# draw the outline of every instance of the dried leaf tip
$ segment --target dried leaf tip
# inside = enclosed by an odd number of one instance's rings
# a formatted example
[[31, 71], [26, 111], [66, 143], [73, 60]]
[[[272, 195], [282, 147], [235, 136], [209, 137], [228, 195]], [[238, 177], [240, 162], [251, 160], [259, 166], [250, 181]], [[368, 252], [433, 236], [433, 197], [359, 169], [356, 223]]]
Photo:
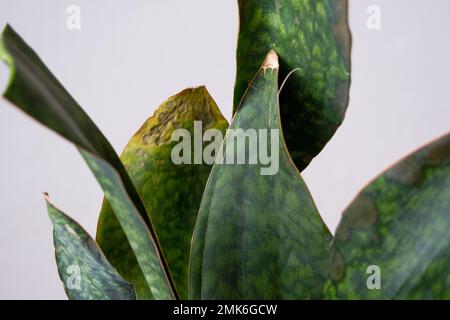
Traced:
[[262, 66], [262, 68], [265, 72], [268, 69], [273, 69], [271, 70], [279, 69], [279, 61], [277, 53], [272, 49], [268, 54]]
[[46, 203], [48, 209], [48, 206], [51, 206], [56, 208], [56, 207], [51, 200], [49, 194], [46, 192], [43, 193], [45, 203]]

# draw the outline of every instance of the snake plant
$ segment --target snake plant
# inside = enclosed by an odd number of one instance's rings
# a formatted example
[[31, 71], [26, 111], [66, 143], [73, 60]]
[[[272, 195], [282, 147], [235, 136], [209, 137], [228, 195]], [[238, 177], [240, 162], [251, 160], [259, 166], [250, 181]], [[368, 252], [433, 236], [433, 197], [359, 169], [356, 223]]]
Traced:
[[[51, 203], [49, 196], [45, 196], [49, 216], [53, 225], [56, 262], [67, 296], [71, 299], [450, 299], [450, 132], [402, 159], [368, 184], [348, 206], [334, 235], [330, 232], [320, 216], [301, 173], [328, 142], [344, 119], [348, 103], [351, 77], [351, 36], [347, 19], [347, 0], [238, 0], [240, 19], [237, 54], [237, 75], [234, 96], [234, 117], [229, 125], [205, 87], [189, 88], [166, 100], [135, 134], [119, 157], [98, 128], [27, 43], [7, 24], [0, 37], [0, 57], [10, 68], [10, 79], [3, 97], [20, 109], [76, 146], [103, 190], [104, 196], [95, 240], [76, 222]], [[240, 163], [232, 165], [218, 160], [222, 151], [234, 150], [232, 132], [271, 132], [271, 156], [277, 155], [276, 171], [265, 175], [266, 163]], [[190, 143], [183, 156], [194, 154], [194, 163], [175, 163], [172, 153], [177, 146], [174, 136], [180, 129], [190, 137], [200, 134], [204, 138], [209, 131], [226, 137], [219, 142], [212, 162], [198, 161], [197, 152], [209, 148], [213, 137]], [[247, 161], [258, 152], [249, 144], [250, 151], [242, 155], [237, 147], [237, 157]], [[368, 270], [379, 271], [377, 285], [371, 287]], [[75, 278], [68, 270], [76, 270]]]

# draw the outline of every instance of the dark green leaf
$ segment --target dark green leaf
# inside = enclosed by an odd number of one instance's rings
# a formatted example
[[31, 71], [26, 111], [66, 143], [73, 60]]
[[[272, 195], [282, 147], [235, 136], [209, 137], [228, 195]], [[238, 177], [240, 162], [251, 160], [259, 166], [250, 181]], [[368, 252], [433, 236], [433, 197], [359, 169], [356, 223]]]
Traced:
[[300, 171], [305, 168], [331, 138], [343, 120], [349, 100], [351, 37], [347, 20], [347, 0], [239, 0], [240, 22], [240, 29], [237, 54], [237, 76], [234, 100], [234, 108], [236, 109], [249, 82], [259, 67], [259, 63], [270, 49], [274, 49], [280, 55], [280, 80], [283, 81], [290, 72], [299, 68], [286, 83], [280, 95], [281, 119], [287, 146], [291, 156]]
[[[230, 129], [241, 129], [246, 133], [250, 129], [268, 133], [266, 140], [261, 133], [258, 141], [270, 141], [268, 147], [269, 155], [279, 153], [279, 169], [272, 172], [263, 172], [269, 165], [263, 165], [260, 157], [257, 164], [249, 164], [250, 156], [260, 152], [265, 153], [261, 147], [255, 152], [255, 143], [247, 143], [247, 150], [236, 148], [237, 155], [244, 155], [247, 164], [215, 164], [209, 177], [201, 205], [194, 235], [190, 269], [189, 296], [194, 299], [280, 299], [321, 298], [323, 291], [323, 285], [327, 278], [328, 250], [331, 235], [319, 215], [308, 190], [286, 149], [281, 131], [278, 101], [278, 56], [272, 51], [248, 88], [240, 108], [234, 118]], [[225, 152], [232, 150], [233, 134], [228, 131], [224, 145]]]
[[393, 166], [365, 187], [345, 211], [337, 231], [333, 245], [332, 266], [332, 280], [328, 292], [331, 298], [348, 299], [360, 298], [389, 299], [450, 299], [450, 134], [447, 135], [422, 148]]
[[148, 285], [154, 297], [158, 299], [171, 299], [175, 297], [174, 287], [161, 254], [152, 225], [144, 206], [138, 194], [126, 172], [120, 160], [107, 140], [78, 104], [52, 74], [36, 54], [20, 37], [11, 27], [7, 26], [1, 35], [0, 44], [0, 57], [10, 66], [11, 76], [4, 97], [17, 106], [24, 112], [76, 145], [99, 182], [116, 215], [123, 229], [144, 274]]
[[[186, 164], [176, 165], [172, 162], [171, 153], [177, 142], [171, 142], [171, 136], [175, 129], [187, 129], [191, 137], [191, 155], [194, 156], [194, 121], [200, 121], [203, 129], [196, 132], [203, 136], [204, 130], [213, 128], [220, 129], [223, 135], [228, 124], [204, 86], [193, 89], [187, 89], [165, 101], [132, 138], [120, 157], [125, 167], [142, 198], [152, 221], [178, 292], [181, 299], [187, 299], [187, 286], [190, 246], [194, 227], [204, 188], [212, 166], [205, 164]], [[126, 279], [134, 284], [139, 298], [151, 298], [145, 280], [124, 234], [109, 205], [106, 201], [102, 208], [98, 226], [97, 241], [109, 260]]]
[[59, 274], [67, 295], [70, 299], [77, 300], [134, 300], [136, 297], [133, 286], [124, 280], [108, 262], [100, 249], [94, 241], [80, 225], [51, 204], [46, 195], [46, 200], [48, 213], [53, 225], [53, 232], [56, 260]]

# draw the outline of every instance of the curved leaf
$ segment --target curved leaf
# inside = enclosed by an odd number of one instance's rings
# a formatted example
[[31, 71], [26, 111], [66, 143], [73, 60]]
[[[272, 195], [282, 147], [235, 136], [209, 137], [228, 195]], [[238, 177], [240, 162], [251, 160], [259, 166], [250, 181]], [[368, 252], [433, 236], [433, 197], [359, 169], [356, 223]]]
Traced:
[[351, 35], [348, 27], [347, 16], [347, 0], [239, 0], [240, 26], [237, 54], [237, 75], [234, 98], [234, 106], [236, 110], [249, 82], [259, 67], [259, 63], [270, 49], [275, 49], [280, 57], [280, 80], [284, 80], [291, 71], [299, 68], [286, 83], [280, 95], [281, 119], [287, 146], [291, 156], [300, 171], [305, 168], [331, 138], [343, 120], [349, 99]]
[[124, 280], [109, 263], [104, 256], [100, 249], [94, 241], [80, 225], [54, 206], [46, 195], [46, 201], [48, 213], [53, 225], [53, 232], [56, 260], [60, 277], [67, 295], [70, 299], [77, 300], [134, 300], [136, 297], [134, 289], [132, 285]]
[[122, 164], [112, 147], [100, 131], [77, 103], [52, 74], [36, 54], [20, 37], [11, 27], [7, 26], [1, 35], [0, 42], [0, 57], [10, 66], [11, 74], [9, 84], [3, 96], [23, 111], [44, 125], [76, 145], [78, 149], [95, 175], [112, 207], [126, 235], [154, 297], [158, 299], [171, 299], [175, 297], [174, 287], [161, 254], [152, 225], [141, 200]]
[[329, 296], [341, 299], [349, 298], [402, 299], [450, 299], [450, 133], [415, 152], [389, 169], [364, 188], [344, 212], [333, 243], [332, 268], [332, 282], [329, 287]]
[[[272, 172], [264, 171], [269, 165], [263, 165], [260, 156], [258, 164], [250, 164], [250, 158], [257, 153], [264, 152], [260, 144], [259, 151], [255, 151], [255, 145], [250, 142], [247, 149], [234, 148], [233, 132], [228, 130], [222, 150], [225, 154], [230, 150], [236, 149], [237, 157], [242, 156], [247, 159], [246, 164], [215, 164], [209, 177], [202, 201], [194, 234], [190, 268], [189, 297], [195, 299], [283, 299], [320, 298], [327, 275], [328, 249], [331, 235], [319, 215], [307, 188], [286, 149], [280, 128], [278, 100], [278, 57], [272, 50], [247, 90], [240, 108], [234, 118], [230, 129], [241, 129], [245, 132], [256, 130], [259, 134], [259, 143], [270, 140], [268, 147], [269, 154], [276, 155], [272, 160], [279, 160], [279, 169]], [[265, 139], [262, 131], [268, 135]]]
[[[121, 160], [143, 200], [152, 221], [180, 298], [187, 299], [187, 286], [190, 246], [193, 231], [204, 188], [212, 166], [205, 164], [187, 164], [175, 165], [171, 158], [171, 153], [177, 142], [172, 142], [171, 137], [176, 129], [187, 129], [193, 138], [195, 133], [203, 135], [205, 130], [215, 128], [224, 132], [228, 125], [214, 101], [204, 87], [185, 90], [165, 101], [132, 138], [121, 155]], [[140, 269], [122, 230], [115, 217], [108, 202], [105, 201], [100, 215], [97, 234], [97, 241], [109, 260], [126, 279], [135, 285], [139, 299], [152, 298]], [[195, 141], [191, 137], [191, 156], [195, 153]], [[203, 127], [195, 129], [195, 121]]]

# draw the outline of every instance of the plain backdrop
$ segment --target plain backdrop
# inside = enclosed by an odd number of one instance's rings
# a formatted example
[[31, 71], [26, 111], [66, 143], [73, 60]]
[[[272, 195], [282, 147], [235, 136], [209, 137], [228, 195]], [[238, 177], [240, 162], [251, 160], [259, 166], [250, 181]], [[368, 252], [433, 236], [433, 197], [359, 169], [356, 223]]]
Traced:
[[[119, 153], [131, 136], [163, 100], [185, 88], [205, 84], [227, 118], [231, 118], [232, 99], [235, 74], [235, 55], [238, 20], [237, 3], [233, 0], [95, 0], [56, 1], [52, 0], [0, 0], [0, 26], [10, 23], [36, 51], [62, 83], [83, 107], [105, 134]], [[329, 227], [334, 230], [338, 224], [342, 211], [363, 186], [388, 166], [416, 148], [448, 131], [450, 127], [450, 38], [447, 33], [450, 28], [450, 0], [350, 0], [350, 23], [353, 34], [353, 79], [350, 104], [345, 122], [333, 139], [303, 174], [320, 211]], [[65, 299], [65, 294], [57, 274], [52, 243], [52, 229], [46, 213], [42, 192], [47, 191], [55, 203], [78, 221], [94, 236], [102, 193], [97, 183], [74, 147], [28, 118], [4, 100], [0, 98], [0, 299]], [[68, 30], [66, 8], [73, 3], [81, 8], [81, 30]], [[367, 7], [375, 4], [381, 8], [381, 30], [367, 29]], [[0, 64], [0, 89], [4, 88], [8, 78], [8, 68]]]

